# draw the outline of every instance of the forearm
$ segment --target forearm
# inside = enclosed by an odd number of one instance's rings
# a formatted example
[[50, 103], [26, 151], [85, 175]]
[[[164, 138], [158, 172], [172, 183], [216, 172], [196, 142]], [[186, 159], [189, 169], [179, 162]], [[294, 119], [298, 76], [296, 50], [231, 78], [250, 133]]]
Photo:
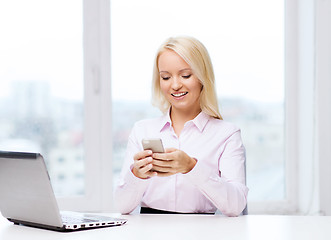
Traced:
[[230, 183], [225, 181], [221, 183], [212, 182], [214, 183], [209, 182], [204, 186], [200, 186], [200, 190], [224, 215], [233, 217], [241, 214], [245, 207], [247, 202], [246, 196], [247, 194], [246, 187], [241, 184], [235, 183]]
[[242, 212], [245, 207], [247, 202], [247, 198], [248, 188], [243, 184], [239, 182], [233, 181], [229, 181], [226, 179], [221, 177], [211, 169], [204, 165], [200, 163], [187, 175], [192, 184], [194, 184], [203, 194], [203, 195], [211, 201], [217, 209], [219, 209], [224, 215], [231, 216], [238, 216]]
[[124, 177], [120, 179], [119, 183], [116, 187], [114, 193], [114, 198], [115, 204], [118, 210], [119, 211], [123, 214], [128, 214], [132, 212], [140, 203], [144, 193], [148, 185], [148, 179], [140, 179], [134, 176], [132, 172], [128, 172], [131, 170], [128, 170]]

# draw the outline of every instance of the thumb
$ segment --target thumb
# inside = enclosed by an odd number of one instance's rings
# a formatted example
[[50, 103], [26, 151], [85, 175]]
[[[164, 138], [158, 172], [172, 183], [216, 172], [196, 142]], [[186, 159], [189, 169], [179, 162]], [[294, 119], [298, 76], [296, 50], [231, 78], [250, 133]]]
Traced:
[[173, 148], [166, 148], [165, 151], [165, 153], [171, 153], [176, 151], [179, 149]]

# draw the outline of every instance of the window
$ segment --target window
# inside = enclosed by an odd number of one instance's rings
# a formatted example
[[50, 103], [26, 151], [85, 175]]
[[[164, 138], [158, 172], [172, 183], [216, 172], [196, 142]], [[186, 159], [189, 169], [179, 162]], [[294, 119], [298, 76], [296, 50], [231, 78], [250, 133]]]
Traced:
[[[107, 84], [109, 80], [110, 54], [104, 50], [101, 54], [99, 48], [105, 49], [99, 39], [104, 39], [109, 47], [109, 5], [108, 1], [80, 0], [70, 1], [15, 0], [0, 2], [0, 27], [1, 31], [0, 46], [0, 77], [1, 81], [0, 96], [0, 150], [27, 151], [34, 151], [41, 152], [45, 159], [53, 187], [59, 202], [60, 209], [67, 210], [96, 211], [109, 209], [111, 204], [111, 188], [101, 183], [110, 182], [111, 174], [110, 159], [111, 133], [105, 125], [110, 126], [110, 88]], [[105, 29], [95, 28], [97, 24], [105, 25]]]
[[[0, 98], [0, 150], [30, 150], [43, 152], [48, 163], [53, 185], [62, 209], [99, 211], [111, 209], [112, 189], [112, 168], [115, 179], [121, 168], [128, 135], [134, 122], [143, 118], [157, 116], [161, 113], [150, 105], [151, 75], [154, 55], [161, 42], [171, 35], [191, 35], [201, 40], [209, 50], [214, 66], [221, 111], [226, 120], [234, 122], [241, 127], [244, 141], [247, 149], [247, 166], [250, 212], [287, 212], [296, 210], [299, 204], [308, 205], [297, 200], [309, 197], [315, 186], [307, 188], [307, 180], [310, 185], [316, 177], [313, 173], [307, 178], [306, 167], [312, 163], [311, 153], [305, 156], [305, 144], [309, 145], [309, 139], [315, 139], [313, 127], [301, 135], [300, 126], [313, 126], [314, 110], [305, 97], [305, 90], [309, 95], [309, 100], [314, 98], [311, 79], [314, 74], [314, 25], [314, 1], [297, 2], [290, 0], [284, 1], [236, 1], [235, 7], [232, 2], [206, 0], [201, 5], [199, 1], [146, 1], [115, 0], [109, 1], [97, 0], [69, 1], [30, 1], [14, 0], [0, 2], [0, 25], [2, 33], [0, 40], [0, 77], [1, 81]], [[324, 135], [323, 120], [319, 118], [318, 135]], [[318, 60], [325, 61], [323, 49], [318, 49]], [[318, 90], [323, 92], [323, 82], [318, 74]], [[61, 187], [69, 181], [77, 182], [70, 188]], [[306, 165], [299, 163], [300, 156], [304, 156]], [[330, 36], [318, 35], [318, 42]], [[318, 11], [324, 10], [323, 3], [318, 3]], [[325, 109], [321, 103], [318, 107], [319, 112]], [[67, 164], [75, 164], [69, 172]], [[110, 72], [110, 51], [112, 55], [112, 64]], [[318, 104], [323, 102], [322, 97], [318, 97]], [[50, 164], [50, 159], [55, 159], [56, 164]], [[328, 150], [321, 145], [320, 152]], [[324, 33], [319, 27], [317, 34]], [[301, 167], [296, 174], [296, 165]], [[323, 22], [322, 16], [317, 22]], [[323, 187], [327, 189], [327, 182]]]
[[83, 144], [84, 140], [83, 98], [84, 94], [83, 70], [82, 21], [82, 1], [72, 1], [68, 3], [64, 1], [24, 1], [16, 0], [1, 2], [0, 13], [2, 34], [0, 48], [0, 62], [1, 66], [0, 77], [2, 86], [0, 92], [1, 115], [0, 130], [0, 150], [27, 151], [35, 151], [43, 153], [55, 191], [58, 196], [70, 196], [82, 194], [85, 190], [84, 179], [75, 179], [72, 169], [84, 175], [84, 161], [77, 162], [73, 160], [78, 156], [83, 160], [84, 152]]
[[249, 202], [285, 201], [286, 197], [285, 154], [285, 123], [284, 60], [285, 56], [284, 43], [284, 1], [265, 1], [260, 0], [244, 1], [189, 1], [113, 0], [111, 4], [112, 84], [113, 108], [114, 178], [120, 172], [129, 133], [135, 121], [143, 118], [157, 116], [161, 114], [157, 109], [153, 108], [150, 102], [151, 94], [151, 79], [154, 56], [160, 44], [168, 37], [179, 35], [189, 35], [195, 37], [205, 44], [212, 58], [216, 77], [216, 85], [222, 114], [225, 120], [236, 123], [242, 130], [242, 134], [247, 152], [247, 182], [250, 189], [249, 196]]

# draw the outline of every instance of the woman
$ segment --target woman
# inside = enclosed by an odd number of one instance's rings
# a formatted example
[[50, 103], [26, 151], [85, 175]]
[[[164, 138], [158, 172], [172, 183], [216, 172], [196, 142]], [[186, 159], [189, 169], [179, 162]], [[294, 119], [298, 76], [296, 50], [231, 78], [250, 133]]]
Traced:
[[[158, 106], [164, 115], [158, 118], [139, 121], [135, 124], [128, 141], [128, 146], [124, 163], [119, 182], [115, 190], [115, 202], [122, 214], [131, 213], [140, 204], [142, 213], [214, 213], [218, 209], [226, 216], [238, 216], [246, 206], [248, 189], [245, 185], [245, 149], [241, 141], [240, 129], [230, 123], [223, 121], [218, 109], [217, 99], [214, 84], [214, 74], [210, 58], [206, 49], [198, 40], [190, 37], [169, 38], [159, 49], [154, 62], [153, 83], [153, 103]], [[149, 150], [143, 150], [141, 143], [143, 138], [161, 138], [166, 149], [165, 153], [153, 153]]]

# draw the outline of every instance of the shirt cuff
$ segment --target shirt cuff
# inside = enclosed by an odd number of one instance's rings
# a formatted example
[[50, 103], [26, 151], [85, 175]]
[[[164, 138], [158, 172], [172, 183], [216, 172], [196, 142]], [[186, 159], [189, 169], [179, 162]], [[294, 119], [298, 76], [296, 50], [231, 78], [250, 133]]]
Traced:
[[197, 185], [201, 185], [209, 181], [209, 179], [216, 173], [213, 173], [213, 169], [212, 169], [202, 162], [198, 160], [194, 168], [189, 172], [185, 174], [184, 174], [193, 184]]

